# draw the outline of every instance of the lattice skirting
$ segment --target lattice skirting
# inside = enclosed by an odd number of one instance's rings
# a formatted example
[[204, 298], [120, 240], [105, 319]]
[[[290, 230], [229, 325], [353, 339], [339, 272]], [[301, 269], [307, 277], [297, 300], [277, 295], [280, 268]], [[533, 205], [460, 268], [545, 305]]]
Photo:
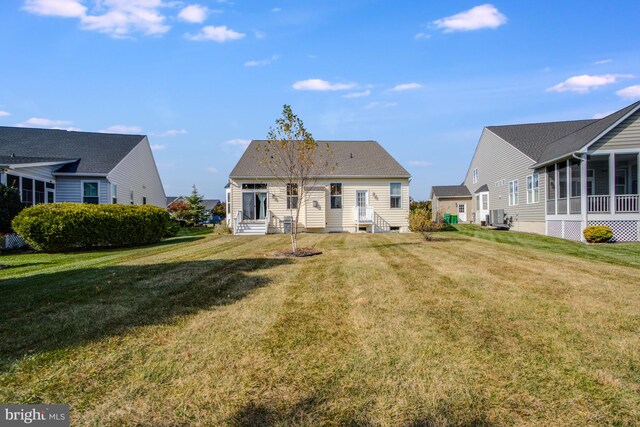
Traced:
[[547, 235], [553, 237], [562, 238], [563, 236], [562, 232], [563, 226], [563, 221], [547, 221]]
[[17, 249], [26, 246], [26, 244], [22, 238], [19, 235], [15, 234], [8, 234], [4, 236], [4, 248], [7, 249]]
[[581, 221], [557, 220], [547, 221], [547, 235], [554, 237], [577, 241], [581, 240], [582, 225]]
[[640, 240], [639, 231], [640, 221], [632, 220], [604, 220], [602, 221], [588, 221], [588, 225], [591, 226], [603, 225], [611, 228], [614, 235], [614, 241], [636, 241]]

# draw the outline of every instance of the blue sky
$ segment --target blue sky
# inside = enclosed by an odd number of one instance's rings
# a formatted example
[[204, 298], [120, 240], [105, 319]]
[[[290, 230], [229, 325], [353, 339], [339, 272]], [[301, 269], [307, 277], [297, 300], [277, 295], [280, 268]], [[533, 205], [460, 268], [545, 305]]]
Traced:
[[591, 118], [606, 114], [640, 99], [640, 2], [570, 1], [496, 1], [489, 3], [466, 1], [350, 1], [346, 2], [169, 0], [9, 0], [0, 3], [0, 45], [3, 57], [0, 73], [0, 125], [70, 128], [88, 131], [115, 131], [149, 134], [167, 195], [186, 194], [194, 183], [208, 197], [222, 197], [228, 174], [250, 140], [264, 138], [285, 103], [290, 104], [316, 139], [377, 140], [412, 173], [411, 195], [424, 200], [432, 185], [461, 183], [483, 127], [489, 125]]

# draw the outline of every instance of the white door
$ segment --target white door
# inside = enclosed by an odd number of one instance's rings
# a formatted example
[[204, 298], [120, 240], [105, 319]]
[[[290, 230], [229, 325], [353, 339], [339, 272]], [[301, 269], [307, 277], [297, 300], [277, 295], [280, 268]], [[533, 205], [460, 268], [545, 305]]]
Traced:
[[489, 192], [481, 192], [483, 193], [478, 193], [476, 199], [477, 203], [476, 210], [476, 217], [475, 219], [477, 224], [479, 224], [483, 221], [487, 221], [487, 217], [489, 214]]
[[458, 206], [458, 221], [461, 222], [465, 222], [467, 221], [466, 214], [466, 203], [459, 203]]
[[368, 190], [356, 190], [356, 203], [358, 214], [359, 220], [363, 221], [367, 219], [368, 197]]

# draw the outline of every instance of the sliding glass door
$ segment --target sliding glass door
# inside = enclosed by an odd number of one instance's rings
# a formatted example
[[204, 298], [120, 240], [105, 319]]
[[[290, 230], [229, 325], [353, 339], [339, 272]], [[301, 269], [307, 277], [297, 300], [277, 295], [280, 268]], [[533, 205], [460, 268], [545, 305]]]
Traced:
[[242, 204], [243, 220], [263, 220], [266, 218], [267, 210], [267, 192], [260, 192], [254, 191], [248, 192], [246, 191], [242, 193]]

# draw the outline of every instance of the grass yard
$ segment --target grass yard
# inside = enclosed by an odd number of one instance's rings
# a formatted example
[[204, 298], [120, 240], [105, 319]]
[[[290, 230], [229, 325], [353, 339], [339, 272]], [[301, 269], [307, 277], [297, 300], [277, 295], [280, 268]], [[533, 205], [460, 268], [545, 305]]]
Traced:
[[71, 403], [73, 425], [543, 425], [631, 425], [640, 424], [640, 244], [587, 246], [549, 238], [460, 226], [458, 232], [439, 233], [431, 244], [412, 234], [303, 235], [300, 244], [320, 248], [324, 255], [294, 260], [269, 257], [288, 243], [288, 236], [240, 237], [207, 234], [178, 237], [152, 247], [61, 255], [37, 254], [0, 256], [0, 263], [12, 266], [0, 271], [0, 403]]

